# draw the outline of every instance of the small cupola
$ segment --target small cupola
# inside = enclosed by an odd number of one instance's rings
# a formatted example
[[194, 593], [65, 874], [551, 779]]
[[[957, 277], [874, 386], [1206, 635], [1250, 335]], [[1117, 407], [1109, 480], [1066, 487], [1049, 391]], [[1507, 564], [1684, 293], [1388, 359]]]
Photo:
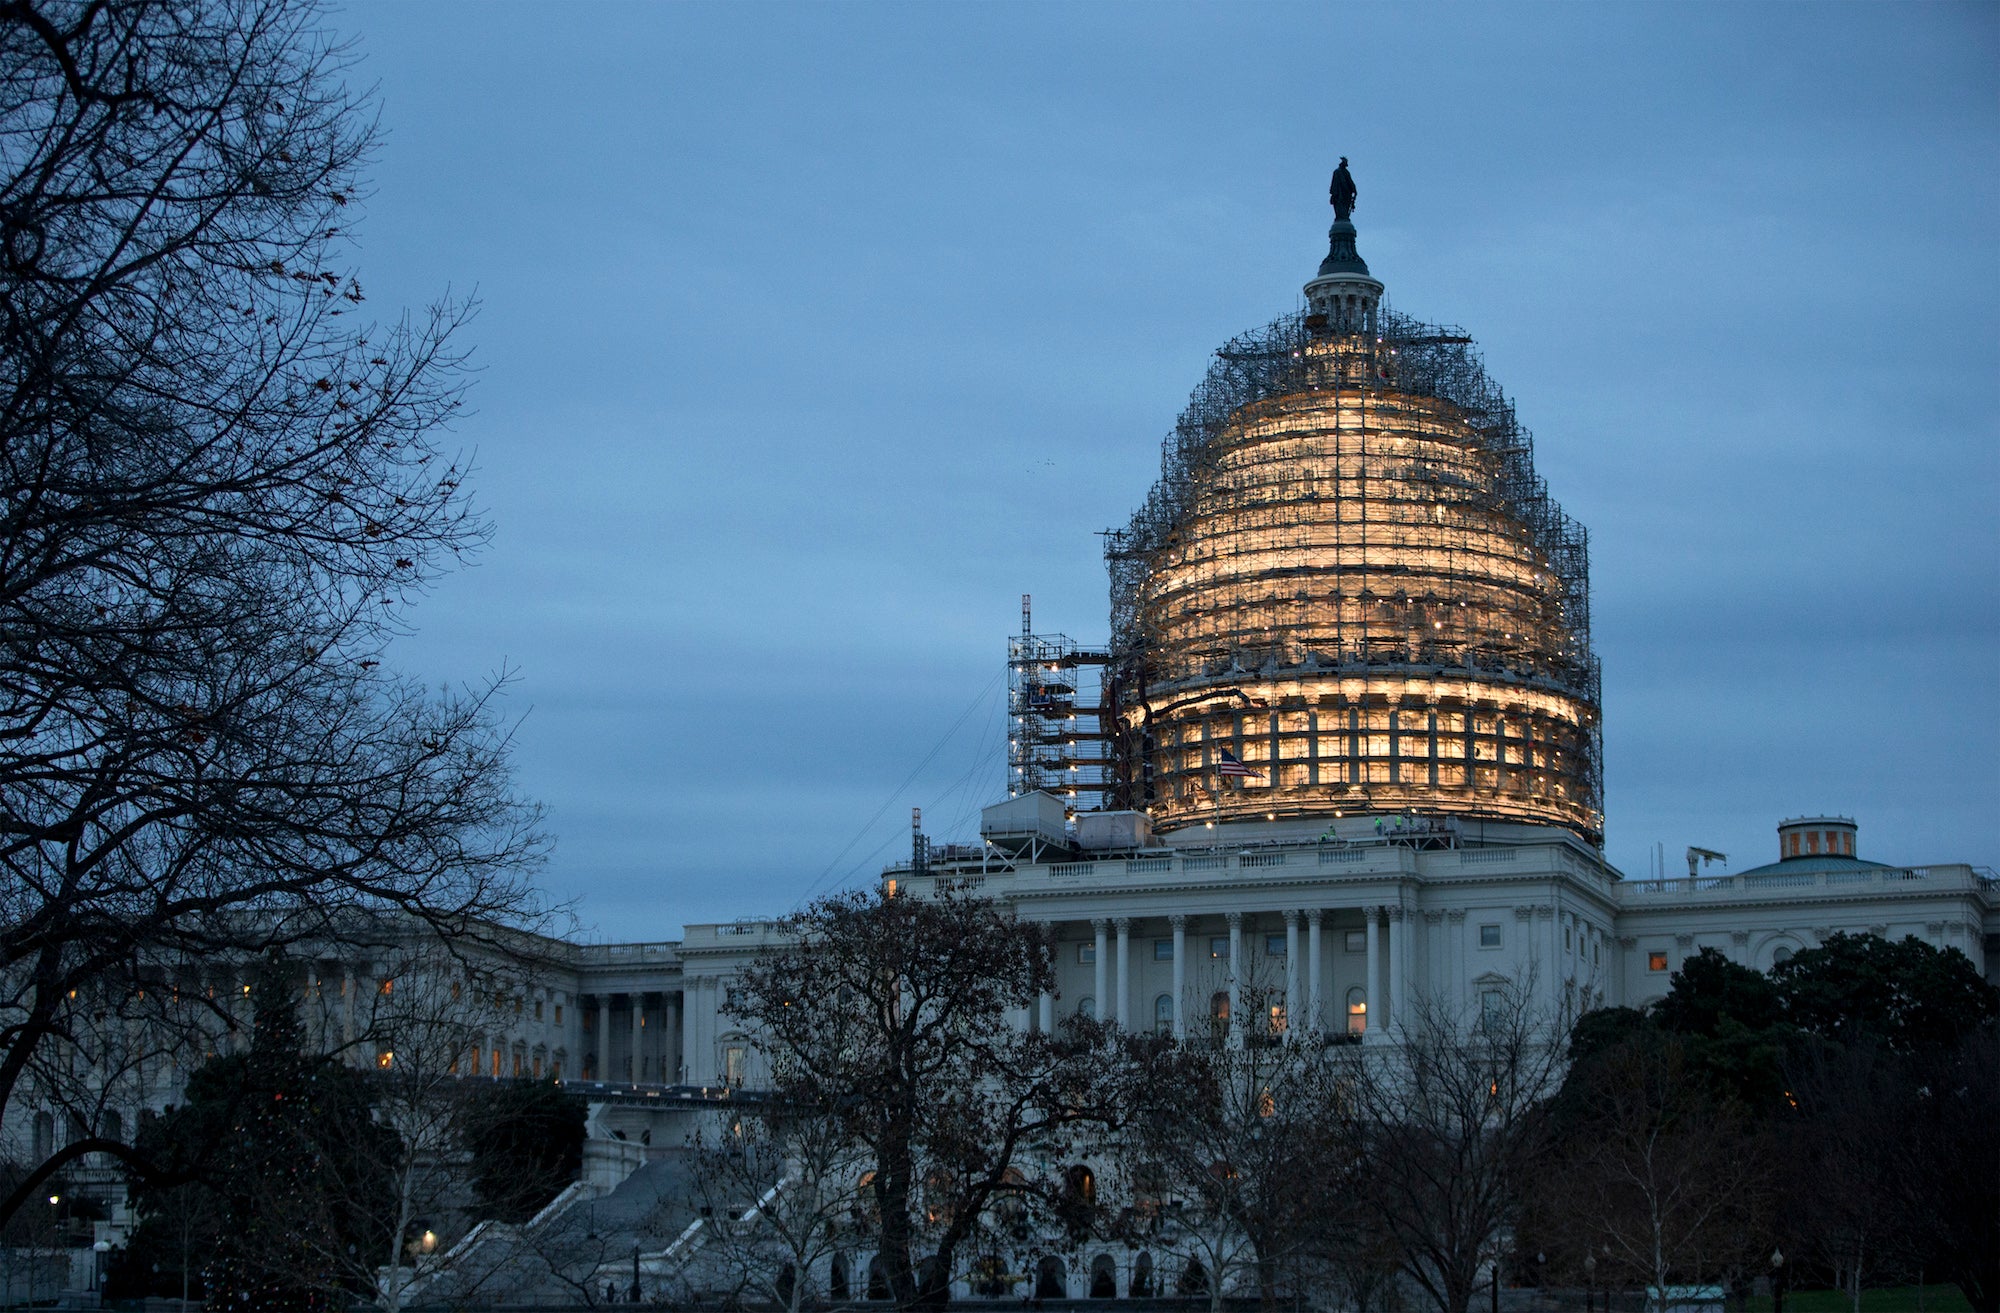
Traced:
[[1781, 861], [1823, 856], [1857, 857], [1856, 843], [1857, 823], [1851, 818], [1821, 816], [1784, 820], [1778, 827]]

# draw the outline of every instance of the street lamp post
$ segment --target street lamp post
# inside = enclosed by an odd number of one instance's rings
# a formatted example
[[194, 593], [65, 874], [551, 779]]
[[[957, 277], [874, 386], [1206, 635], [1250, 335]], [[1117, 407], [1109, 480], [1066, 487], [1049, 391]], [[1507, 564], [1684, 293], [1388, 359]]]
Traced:
[[1783, 1313], [1784, 1273], [1784, 1256], [1781, 1249], [1775, 1246], [1770, 1258], [1772, 1273], [1773, 1313]]
[[1593, 1313], [1594, 1307], [1594, 1276], [1597, 1264], [1595, 1253], [1586, 1252], [1583, 1264], [1585, 1274], [1586, 1290], [1586, 1313]]

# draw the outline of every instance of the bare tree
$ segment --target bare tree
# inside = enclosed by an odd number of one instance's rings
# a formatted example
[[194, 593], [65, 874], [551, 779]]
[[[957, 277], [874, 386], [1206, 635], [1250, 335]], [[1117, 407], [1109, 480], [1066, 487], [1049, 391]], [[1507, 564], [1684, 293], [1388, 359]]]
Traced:
[[938, 1307], [948, 1300], [961, 1248], [977, 1235], [989, 1203], [1025, 1189], [1016, 1163], [1035, 1153], [1056, 1161], [1080, 1127], [1107, 1125], [1115, 1115], [1104, 1085], [1109, 1064], [1094, 1032], [1068, 1038], [1022, 1033], [1014, 1019], [1053, 984], [1053, 948], [1041, 927], [1020, 923], [990, 901], [954, 892], [931, 898], [855, 892], [819, 901], [786, 923], [790, 942], [763, 955], [742, 976], [736, 1013], [757, 1027], [777, 1095], [799, 1109], [833, 1116], [872, 1159], [870, 1184], [891, 1293], [900, 1307]]
[[1316, 1038], [1273, 1041], [1259, 1035], [1240, 1045], [1136, 1040], [1130, 1048], [1142, 1074], [1128, 1084], [1134, 1099], [1118, 1142], [1121, 1189], [1127, 1195], [1113, 1231], [1130, 1244], [1171, 1255], [1182, 1269], [1192, 1259], [1207, 1273], [1210, 1308], [1220, 1309], [1227, 1288], [1254, 1287], [1267, 1302], [1323, 1247], [1345, 1176], [1326, 1125], [1336, 1104], [1337, 1068]]
[[441, 1274], [455, 1236], [446, 1219], [459, 1213], [467, 1187], [465, 1138], [473, 1106], [464, 1077], [476, 1073], [480, 1040], [500, 1021], [495, 984], [524, 977], [532, 962], [487, 957], [475, 983], [451, 945], [420, 931], [383, 947], [377, 964], [390, 988], [369, 991], [369, 1011], [357, 1037], [363, 1068], [370, 1070], [370, 1104], [376, 1133], [362, 1136], [340, 1156], [357, 1175], [321, 1192], [318, 1203], [328, 1211], [354, 1208], [386, 1196], [393, 1205], [381, 1252], [326, 1252], [319, 1261], [350, 1271], [356, 1285], [377, 1290], [384, 1313], [398, 1313], [412, 1281]]
[[1562, 1135], [1528, 1183], [1535, 1230], [1579, 1267], [1583, 1255], [1593, 1256], [1607, 1282], [1649, 1287], [1665, 1313], [1671, 1287], [1723, 1279], [1769, 1246], [1767, 1212], [1776, 1172], [1767, 1141], [1739, 1104], [1715, 1100], [1690, 1064], [1685, 1044], [1673, 1035], [1643, 1035], [1590, 1057], [1566, 1084], [1558, 1117]]
[[813, 1275], [853, 1236], [858, 1219], [865, 1217], [863, 1178], [873, 1159], [836, 1118], [777, 1106], [736, 1116], [719, 1135], [697, 1136], [692, 1144], [695, 1197], [704, 1219], [697, 1265], [720, 1276], [722, 1284], [794, 1313], [825, 1297]]
[[1483, 1274], [1494, 1271], [1517, 1212], [1522, 1177], [1543, 1146], [1547, 1101], [1558, 1089], [1563, 1066], [1560, 1026], [1534, 1009], [1532, 980], [1484, 990], [1477, 1011], [1454, 1009], [1433, 998], [1419, 997], [1385, 1042], [1341, 1050], [1342, 1112], [1335, 1122], [1345, 1156], [1365, 1188], [1356, 1198], [1369, 1224], [1396, 1246], [1403, 1272], [1442, 1313], [1465, 1313]]
[[[41, 1058], [56, 1045], [87, 1050], [123, 1030], [183, 1023], [159, 977], [214, 954], [252, 956], [304, 939], [338, 939], [347, 911], [392, 907], [454, 934], [525, 917], [532, 897], [523, 872], [542, 848], [535, 813], [512, 793], [490, 684], [461, 695], [432, 695], [384, 670], [384, 649], [413, 603], [486, 535], [463, 490], [466, 462], [438, 446], [437, 433], [459, 406], [461, 377], [451, 338], [465, 308], [448, 304], [386, 326], [365, 323], [346, 243], [375, 129], [369, 107], [344, 87], [349, 60], [309, 0], [3, 0], [0, 21], [0, 793], [0, 1113], [21, 1097], [81, 1102], [102, 1073], [66, 1086]], [[0, 1218], [16, 1211], [46, 1177], [88, 1152], [131, 1158], [129, 1144], [99, 1127], [53, 1152], [0, 1202]]]

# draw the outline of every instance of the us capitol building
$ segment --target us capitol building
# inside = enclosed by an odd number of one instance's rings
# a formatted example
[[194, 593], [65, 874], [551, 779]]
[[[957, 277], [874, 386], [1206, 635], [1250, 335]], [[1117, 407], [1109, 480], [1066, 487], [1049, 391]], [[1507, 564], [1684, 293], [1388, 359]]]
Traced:
[[[1164, 444], [1161, 475], [1125, 528], [1109, 535], [1110, 643], [1097, 647], [1034, 631], [1024, 597], [1021, 632], [1009, 639], [1010, 795], [985, 808], [976, 840], [934, 844], [914, 823], [910, 857], [882, 875], [898, 892], [973, 889], [1055, 929], [1061, 981], [1016, 1023], [1048, 1031], [1073, 1012], [1181, 1036], [1311, 1027], [1385, 1042], [1420, 997], [1477, 1015], [1485, 995], [1529, 981], [1550, 1014], [1659, 998], [1680, 962], [1706, 947], [1760, 970], [1839, 931], [1911, 936], [1963, 952], [1992, 979], [2000, 976], [2000, 890], [1991, 872], [1962, 862], [1903, 866], [1864, 858], [1853, 818], [1806, 817], [1778, 823], [1776, 860], [1726, 874], [1692, 848], [1686, 877], [1632, 881], [1605, 862], [1600, 670], [1591, 642], [1587, 534], [1548, 494], [1527, 432], [1464, 332], [1395, 313], [1357, 246], [1353, 183], [1341, 161], [1328, 254], [1304, 286], [1303, 307], [1223, 345]], [[773, 920], [690, 926], [674, 943], [543, 944], [542, 966], [493, 1017], [467, 1074], [559, 1077], [593, 1100], [586, 1185], [606, 1192], [683, 1136], [690, 1108], [760, 1081], [754, 1046], [727, 1011], [732, 978], [779, 933]], [[383, 963], [340, 959], [316, 965], [311, 989], [346, 1001], [382, 989]], [[174, 1079], [132, 1093], [135, 1105], [173, 1101]], [[236, 996], [237, 975], [215, 966], [225, 996]]]
[[[1418, 994], [1475, 1011], [1484, 991], [1531, 979], [1551, 1013], [1659, 998], [1682, 960], [1707, 947], [1759, 970], [1838, 931], [1915, 937], [1963, 952], [1991, 978], [2000, 976], [2000, 889], [1990, 871], [1963, 862], [1901, 866], [1863, 858], [1853, 818], [1803, 817], [1778, 824], [1776, 861], [1725, 874], [1693, 848], [1686, 878], [1628, 880], [1604, 860], [1599, 662], [1591, 646], [1586, 532], [1549, 497], [1526, 430], [1463, 331], [1402, 317], [1360, 254], [1344, 160], [1327, 256], [1304, 288], [1304, 308], [1225, 344], [1164, 444], [1162, 474], [1126, 528], [1108, 536], [1112, 642], [1100, 648], [1034, 632], [1025, 597], [1021, 632], [1010, 639], [1010, 797], [985, 808], [976, 842], [934, 843], [913, 825], [911, 856], [882, 875], [903, 892], [971, 889], [1056, 928], [1061, 985], [1018, 1023], [1048, 1030], [1070, 1011], [1181, 1035], [1213, 1026], [1336, 1028], [1384, 1038]], [[565, 1022], [495, 1035], [496, 1069], [644, 1087], [755, 1086], [754, 1047], [725, 1011], [732, 977], [777, 934], [774, 920], [688, 926], [681, 942], [574, 947], [571, 969], [541, 987]]]

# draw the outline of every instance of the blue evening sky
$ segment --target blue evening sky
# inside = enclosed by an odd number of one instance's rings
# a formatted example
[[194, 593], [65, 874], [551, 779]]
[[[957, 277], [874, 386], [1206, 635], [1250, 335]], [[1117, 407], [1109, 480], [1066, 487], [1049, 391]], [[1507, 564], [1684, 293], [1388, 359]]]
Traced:
[[432, 681], [513, 668], [520, 783], [547, 805], [558, 846], [544, 882], [604, 938], [674, 938], [684, 923], [787, 911], [809, 894], [868, 879], [905, 847], [912, 804], [936, 839], [974, 834], [978, 807], [1003, 795], [1003, 643], [1031, 591], [1038, 628], [1102, 642], [1108, 622], [1098, 531], [1122, 524], [1157, 474], [1158, 446], [1216, 345], [1291, 308], [1325, 250], [1327, 173], [1345, 153], [1359, 185], [1360, 248], [1402, 312], [1466, 326], [1537, 436], [1540, 472], [1592, 535], [1595, 638], [1605, 666], [1608, 857], [1633, 877], [1692, 843], [1729, 851], [1735, 870], [1773, 859], [1780, 817], [1831, 811], [1858, 817], [1863, 855], [1898, 863], [2000, 860], [2000, 6], [542, 5], [362, 2], [339, 11], [386, 125], [358, 260], [377, 310], [475, 290], [484, 309], [465, 337], [482, 372], [457, 438], [478, 452], [477, 494], [498, 525], [493, 545], [419, 610], [399, 662]]

